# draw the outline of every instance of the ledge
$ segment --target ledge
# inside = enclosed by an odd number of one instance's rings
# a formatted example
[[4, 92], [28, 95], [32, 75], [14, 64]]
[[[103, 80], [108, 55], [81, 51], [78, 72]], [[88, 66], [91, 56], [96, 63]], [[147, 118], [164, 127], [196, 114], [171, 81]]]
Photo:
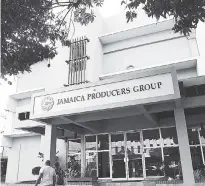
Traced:
[[18, 100], [28, 98], [32, 96], [32, 94], [45, 91], [45, 88], [39, 88], [37, 89], [33, 89], [26, 91], [14, 93], [15, 94], [10, 95], [11, 98]]
[[205, 76], [200, 76], [196, 77], [190, 78], [183, 80], [183, 85], [186, 87], [197, 85], [205, 84]]
[[145, 75], [147, 71], [154, 70], [159, 70], [165, 68], [175, 67], [177, 71], [178, 70], [185, 69], [195, 67], [197, 66], [197, 62], [198, 58], [194, 57], [196, 58], [192, 58], [184, 59], [180, 61], [171, 61], [166, 63], [168, 64], [161, 64], [153, 66], [145, 67], [147, 68], [136, 69], [136, 68], [129, 70], [120, 71], [112, 73], [105, 74], [100, 76], [99, 79], [102, 80], [113, 78], [119, 76], [121, 76], [125, 74], [132, 73], [145, 73]]
[[143, 26], [129, 29], [120, 31], [118, 32], [111, 33], [100, 36], [99, 35], [99, 40], [100, 40], [102, 44], [106, 44], [111, 43], [118, 41], [132, 38], [155, 33], [162, 31], [169, 30], [171, 30], [174, 24], [174, 23], [173, 19], [168, 19], [170, 20], [163, 21], [156, 23], [150, 24]]
[[34, 136], [38, 136], [41, 134], [31, 133], [32, 132], [18, 131], [20, 132], [16, 132], [4, 134], [5, 137], [15, 138], [16, 137], [27, 137]]

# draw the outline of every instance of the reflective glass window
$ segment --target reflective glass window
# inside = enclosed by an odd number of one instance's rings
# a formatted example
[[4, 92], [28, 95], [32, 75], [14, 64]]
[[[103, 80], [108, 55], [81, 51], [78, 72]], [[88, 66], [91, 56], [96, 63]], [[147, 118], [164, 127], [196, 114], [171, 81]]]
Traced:
[[109, 138], [108, 134], [104, 134], [106, 135], [98, 135], [97, 138], [97, 142], [98, 150], [109, 150]]

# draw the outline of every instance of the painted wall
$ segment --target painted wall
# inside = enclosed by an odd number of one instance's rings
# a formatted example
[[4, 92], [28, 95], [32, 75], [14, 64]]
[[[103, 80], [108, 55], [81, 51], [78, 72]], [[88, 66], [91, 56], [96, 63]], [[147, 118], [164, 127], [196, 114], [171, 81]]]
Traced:
[[[13, 138], [12, 143], [12, 147], [8, 152], [8, 165], [7, 169], [6, 182], [9, 183], [18, 182], [22, 181], [35, 180], [36, 176], [32, 175], [32, 169], [36, 166], [43, 166], [43, 163], [39, 157], [38, 159], [38, 153], [43, 151], [45, 143], [44, 142], [44, 136], [37, 136], [23, 137]], [[60, 152], [56, 155], [59, 157], [59, 161], [62, 167], [65, 168], [66, 153], [65, 142], [64, 140], [59, 140], [58, 138], [57, 142], [57, 146], [56, 151]]]
[[[47, 67], [48, 61], [40, 62], [32, 66], [32, 73], [25, 73], [19, 76], [18, 81], [17, 88], [17, 92], [33, 89], [41, 88], [52, 89], [64, 87], [64, 84], [67, 84], [68, 80], [68, 66], [65, 61], [69, 59], [69, 47], [64, 47], [58, 42], [57, 49], [58, 55], [53, 59], [51, 61], [51, 67], [49, 68]], [[87, 72], [87, 81], [96, 81], [96, 77], [98, 77], [101, 72], [101, 67], [100, 69], [101, 61], [101, 56], [98, 54], [101, 53], [101, 44], [99, 40], [98, 41], [98, 36], [101, 35], [103, 25], [103, 21], [99, 13], [100, 12], [96, 12], [97, 16], [95, 22], [85, 27], [80, 25], [76, 23], [75, 26], [75, 32], [73, 38], [85, 36], [89, 38], [90, 40], [87, 47], [87, 52], [90, 58], [87, 62], [87, 69], [90, 69]]]
[[14, 113], [12, 115], [12, 121], [10, 134], [14, 133], [17, 134], [26, 134], [27, 132], [21, 130], [15, 129], [18, 127], [25, 123], [25, 122], [29, 124], [30, 123], [36, 123], [33, 121], [28, 120], [22, 121], [21, 122], [18, 118], [19, 113], [24, 112], [29, 112], [31, 108], [31, 98], [26, 98], [24, 99], [16, 100], [16, 105], [15, 103], [16, 107], [14, 109]]
[[[56, 154], [57, 152], [56, 156], [58, 156], [58, 159], [60, 164], [62, 168], [65, 168], [66, 166], [66, 144], [64, 140], [58, 139], [57, 138], [56, 149]], [[41, 136], [41, 140], [39, 152], [40, 152], [44, 153], [44, 149], [47, 149], [44, 147], [48, 144], [46, 144], [44, 139], [45, 137], [46, 136]]]
[[[94, 23], [86, 27], [76, 25], [77, 32], [74, 37], [79, 37], [85, 34], [90, 40], [87, 46], [87, 52], [90, 58], [87, 62], [86, 79], [91, 82], [99, 81], [99, 75], [125, 70], [129, 65], [133, 65], [135, 68], [139, 69], [151, 67], [160, 65], [169, 64], [174, 61], [178, 61], [192, 57], [198, 56], [198, 51], [195, 38], [191, 39], [175, 34], [170, 30], [137, 37], [117, 42], [104, 45], [101, 44], [98, 38], [102, 33], [104, 26], [104, 22], [96, 20]], [[63, 47], [59, 45], [58, 54], [51, 62], [51, 67], [47, 68], [47, 62], [45, 61], [32, 66], [32, 73], [26, 73], [19, 78], [18, 81], [17, 91], [21, 91], [38, 88], [54, 89], [62, 87], [67, 84], [68, 76], [68, 65], [64, 62], [69, 59], [69, 48]]]
[[7, 173], [6, 178], [6, 182], [11, 183], [26, 180], [32, 180], [36, 179], [36, 176], [33, 176], [31, 171], [32, 171], [33, 166], [34, 167], [38, 164], [37, 159], [38, 161], [37, 157], [39, 150], [40, 140], [41, 140], [40, 136], [35, 136], [31, 137], [24, 137], [14, 138], [13, 140], [12, 147], [9, 153], [8, 162]]
[[[132, 38], [125, 41], [121, 41], [105, 45], [103, 49], [104, 49], [103, 67], [103, 74], [126, 70], [129, 65], [133, 65], [135, 68], [139, 69], [156, 66], [168, 64], [173, 61], [179, 61], [193, 56], [191, 52], [189, 40], [185, 37], [169, 39], [175, 36], [171, 31], [165, 31], [161, 32], [147, 36], [147, 35], [140, 37]], [[115, 49], [118, 48], [118, 50]]]

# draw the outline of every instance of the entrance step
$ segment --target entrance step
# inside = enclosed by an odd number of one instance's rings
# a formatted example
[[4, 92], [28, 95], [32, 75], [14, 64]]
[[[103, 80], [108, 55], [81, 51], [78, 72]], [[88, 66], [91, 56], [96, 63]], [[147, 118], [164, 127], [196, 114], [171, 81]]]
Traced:
[[156, 186], [156, 183], [154, 182], [146, 181], [142, 181], [140, 182], [121, 182], [115, 183], [117, 182], [103, 183], [98, 183], [99, 186]]

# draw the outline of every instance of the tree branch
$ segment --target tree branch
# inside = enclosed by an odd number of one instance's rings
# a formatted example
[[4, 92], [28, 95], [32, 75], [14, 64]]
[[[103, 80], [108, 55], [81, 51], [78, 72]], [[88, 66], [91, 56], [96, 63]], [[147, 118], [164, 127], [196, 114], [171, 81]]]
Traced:
[[62, 24], [69, 12], [70, 12], [71, 8], [72, 8], [74, 7], [70, 7], [65, 15], [62, 20], [59, 26], [58, 31], [60, 30]]
[[72, 9], [70, 18], [69, 25], [68, 29], [70, 33], [70, 28], [72, 17], [73, 13], [73, 9]]
[[73, 20], [71, 20], [72, 24], [74, 29], [73, 34], [71, 38], [71, 41], [75, 33], [75, 26]]
[[65, 9], [58, 13], [59, 14], [55, 17], [57, 18], [66, 10], [68, 9], [66, 7]]

